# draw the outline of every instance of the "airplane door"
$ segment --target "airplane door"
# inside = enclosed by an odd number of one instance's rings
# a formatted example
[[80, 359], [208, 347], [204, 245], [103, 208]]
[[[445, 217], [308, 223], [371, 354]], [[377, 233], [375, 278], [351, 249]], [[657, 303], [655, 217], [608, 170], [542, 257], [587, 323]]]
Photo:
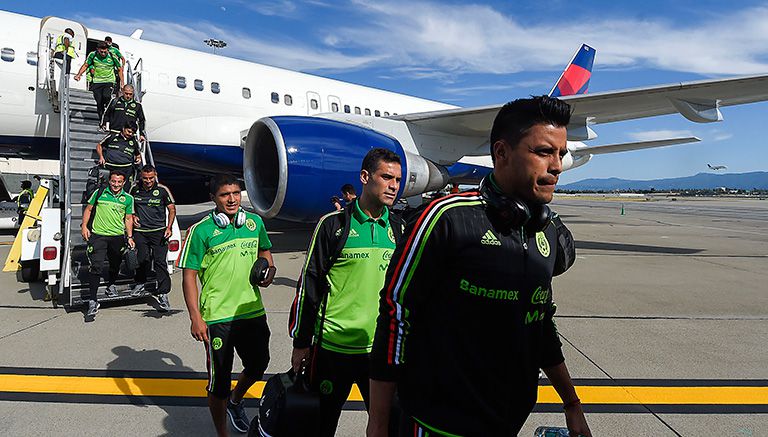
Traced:
[[321, 101], [319, 94], [315, 92], [309, 91], [311, 92], [307, 92], [307, 110], [308, 115], [313, 115], [322, 112], [322, 108]]
[[[84, 61], [86, 56], [86, 42], [88, 37], [87, 29], [80, 23], [62, 18], [49, 16], [41, 19], [38, 48], [37, 81], [39, 88], [44, 88], [50, 73], [50, 62], [55, 48], [56, 40], [59, 36], [63, 34], [66, 28], [70, 28], [75, 32], [74, 45], [76, 56], [72, 61], [71, 71], [73, 75]], [[86, 89], [85, 80], [78, 82], [70, 81], [71, 88]], [[58, 82], [58, 67], [54, 77]]]
[[328, 96], [328, 111], [331, 112], [340, 112], [341, 103], [339, 97], [335, 96]]

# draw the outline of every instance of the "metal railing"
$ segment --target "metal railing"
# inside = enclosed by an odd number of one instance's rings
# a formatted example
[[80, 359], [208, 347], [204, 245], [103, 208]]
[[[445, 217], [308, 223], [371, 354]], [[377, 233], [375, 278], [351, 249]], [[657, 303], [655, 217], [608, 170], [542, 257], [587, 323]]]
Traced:
[[[61, 277], [59, 284], [59, 293], [63, 294], [66, 287], [70, 287], [71, 279], [71, 240], [70, 236], [72, 219], [70, 149], [70, 122], [69, 118], [70, 112], [70, 99], [69, 76], [66, 72], [67, 63], [72, 61], [64, 55], [60, 78], [59, 87], [60, 129], [60, 180], [59, 186], [63, 199], [63, 211], [64, 231], [62, 237], [63, 247]], [[50, 63], [54, 62], [52, 57]]]
[[[142, 72], [140, 68], [143, 64], [143, 58], [140, 58], [136, 63], [134, 68], [129, 61], [126, 61], [126, 66], [125, 81], [127, 85], [132, 85], [134, 89], [134, 99], [140, 103], [144, 93], [142, 82]], [[155, 164], [151, 150], [151, 146], [149, 140], [145, 137], [145, 141], [141, 145], [142, 160], [145, 164], [149, 164], [155, 167]]]

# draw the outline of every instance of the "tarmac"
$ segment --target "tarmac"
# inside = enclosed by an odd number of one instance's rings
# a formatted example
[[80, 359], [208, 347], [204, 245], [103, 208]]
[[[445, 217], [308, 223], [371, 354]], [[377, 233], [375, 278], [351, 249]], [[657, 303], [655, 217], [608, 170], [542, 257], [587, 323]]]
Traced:
[[[557, 321], [568, 366], [595, 436], [641, 435], [646, 436], [768, 436], [768, 200], [683, 198], [622, 203], [618, 200], [559, 198], [552, 205], [571, 229], [577, 241], [577, 261], [570, 271], [554, 281], [554, 296], [558, 306]], [[204, 400], [205, 359], [203, 347], [189, 336], [190, 324], [181, 293], [181, 273], [174, 273], [171, 297], [172, 312], [160, 315], [152, 298], [103, 306], [94, 322], [84, 323], [82, 310], [43, 301], [44, 287], [17, 282], [14, 274], [0, 273], [0, 436], [54, 435], [165, 436], [215, 435]], [[278, 271], [274, 285], [262, 290], [272, 334], [269, 375], [288, 370], [291, 345], [287, 332], [288, 313], [311, 229], [306, 226], [267, 221]], [[566, 426], [558, 398], [543, 379], [538, 405], [519, 435], [530, 437], [537, 426]], [[354, 394], [341, 417], [338, 436], [363, 436], [367, 416]], [[208, 205], [179, 207], [183, 227], [190, 224]], [[0, 258], [5, 260], [13, 235], [0, 235]], [[249, 414], [256, 414], [257, 399], [248, 398]], [[261, 391], [260, 383], [251, 391], [255, 397]]]

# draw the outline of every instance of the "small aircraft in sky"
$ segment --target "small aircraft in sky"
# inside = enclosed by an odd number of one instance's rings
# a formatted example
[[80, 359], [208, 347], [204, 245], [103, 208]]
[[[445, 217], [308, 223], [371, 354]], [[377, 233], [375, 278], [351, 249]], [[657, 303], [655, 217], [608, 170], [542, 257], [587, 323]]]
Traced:
[[724, 170], [728, 168], [724, 165], [714, 165], [714, 166], [708, 163], [707, 165], [709, 168], [709, 169], [717, 171], [720, 170]]

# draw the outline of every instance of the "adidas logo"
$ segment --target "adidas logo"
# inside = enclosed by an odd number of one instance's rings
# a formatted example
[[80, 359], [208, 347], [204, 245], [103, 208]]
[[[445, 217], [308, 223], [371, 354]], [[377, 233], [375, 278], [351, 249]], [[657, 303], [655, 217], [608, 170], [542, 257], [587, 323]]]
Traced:
[[481, 239], [481, 244], [488, 245], [499, 246], [502, 244], [501, 243], [497, 238], [491, 231], [492, 230], [488, 230], [483, 236]]
[[359, 237], [359, 234], [354, 229], [350, 229], [349, 236], [350, 237]]
[[220, 229], [215, 229], [212, 234], [212, 237], [215, 237], [222, 234], [223, 233], [218, 230]]

